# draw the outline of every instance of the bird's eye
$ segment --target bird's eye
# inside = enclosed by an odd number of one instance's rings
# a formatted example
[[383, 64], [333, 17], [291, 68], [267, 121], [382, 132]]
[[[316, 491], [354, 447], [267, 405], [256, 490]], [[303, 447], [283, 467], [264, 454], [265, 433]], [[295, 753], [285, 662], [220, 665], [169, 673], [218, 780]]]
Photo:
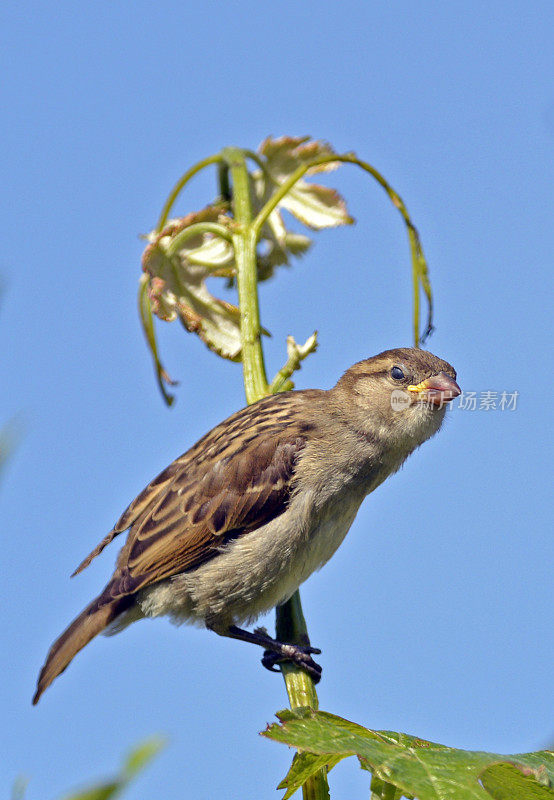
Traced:
[[394, 366], [391, 370], [391, 377], [396, 380], [402, 380], [406, 377], [403, 371], [400, 367], [396, 366]]

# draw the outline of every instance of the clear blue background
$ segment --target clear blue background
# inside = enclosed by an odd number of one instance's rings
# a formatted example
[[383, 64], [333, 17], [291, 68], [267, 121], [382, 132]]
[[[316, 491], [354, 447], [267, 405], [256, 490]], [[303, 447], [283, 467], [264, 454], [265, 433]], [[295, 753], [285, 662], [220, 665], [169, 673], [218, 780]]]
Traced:
[[[174, 410], [163, 407], [134, 309], [143, 233], [150, 229], [173, 182], [189, 165], [231, 143], [253, 148], [268, 134], [312, 134], [373, 162], [400, 192], [421, 231], [435, 292], [437, 330], [428, 347], [453, 363], [466, 390], [520, 391], [516, 412], [453, 410], [444, 430], [365, 503], [345, 543], [330, 563], [304, 586], [302, 594], [312, 640], [323, 648], [320, 707], [376, 728], [400, 730], [458, 747], [508, 752], [538, 749], [553, 742], [552, 515], [548, 429], [552, 414], [551, 310], [554, 112], [553, 6], [548, 2], [386, 3], [218, 3], [4, 3], [2, 9], [2, 194], [2, 383], [0, 421], [19, 414], [25, 432], [1, 484], [3, 642], [1, 783], [6, 793], [18, 775], [29, 776], [27, 800], [50, 800], [115, 768], [127, 747], [155, 731], [168, 734], [171, 745], [127, 795], [129, 799], [227, 796], [247, 800], [273, 796], [293, 754], [257, 735], [287, 701], [282, 680], [261, 669], [255, 648], [163, 621], [142, 622], [115, 638], [94, 640], [33, 709], [30, 704], [36, 676], [51, 641], [105, 583], [115, 558], [117, 543], [73, 582], [67, 576], [148, 480], [214, 424], [244, 403], [240, 367], [219, 360], [176, 325], [158, 325], [164, 361], [180, 385]], [[288, 332], [301, 342], [317, 327], [321, 346], [298, 374], [297, 387], [329, 387], [351, 363], [388, 347], [411, 343], [409, 253], [402, 223], [380, 188], [350, 166], [332, 176], [357, 220], [356, 227], [321, 233], [308, 257], [261, 288], [263, 322], [275, 335], [266, 348], [270, 373], [282, 366]], [[367, 797], [367, 777], [349, 760], [330, 776], [334, 798]], [[215, 194], [213, 174], [196, 180], [179, 205], [183, 213], [200, 207]]]

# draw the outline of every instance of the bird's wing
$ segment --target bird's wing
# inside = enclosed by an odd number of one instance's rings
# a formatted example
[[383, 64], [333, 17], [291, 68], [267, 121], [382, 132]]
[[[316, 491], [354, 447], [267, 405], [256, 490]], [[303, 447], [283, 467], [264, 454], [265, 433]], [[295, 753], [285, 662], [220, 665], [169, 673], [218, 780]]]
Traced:
[[195, 567], [212, 558], [225, 543], [243, 533], [254, 530], [283, 512], [294, 488], [295, 464], [305, 445], [307, 431], [314, 426], [303, 414], [304, 399], [312, 391], [290, 393], [269, 397], [237, 413], [211, 431], [190, 450], [174, 462], [151, 483], [125, 511], [113, 530], [83, 563], [82, 568], [118, 533], [130, 527], [128, 538], [119, 556], [115, 573], [107, 588], [112, 598], [130, 594], [145, 586]]

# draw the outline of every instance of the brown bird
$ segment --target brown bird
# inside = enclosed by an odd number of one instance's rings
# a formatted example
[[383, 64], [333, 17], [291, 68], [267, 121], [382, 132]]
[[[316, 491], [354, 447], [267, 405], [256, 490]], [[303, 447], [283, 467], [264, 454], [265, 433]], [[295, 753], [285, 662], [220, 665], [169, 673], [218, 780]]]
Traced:
[[102, 630], [118, 631], [139, 618], [168, 615], [176, 622], [200, 623], [219, 634], [252, 642], [267, 649], [262, 663], [270, 668], [284, 660], [292, 660], [318, 679], [322, 669], [310, 657], [317, 649], [285, 644], [272, 639], [263, 629], [251, 633], [236, 626], [251, 623], [261, 614], [286, 601], [311, 573], [326, 563], [343, 541], [365, 496], [399, 468], [410, 453], [438, 431], [443, 421], [447, 402], [460, 394], [453, 366], [429, 353], [408, 347], [386, 351], [352, 366], [332, 389], [295, 391], [269, 396], [236, 413], [214, 428], [152, 481], [126, 509], [113, 529], [73, 573], [81, 572], [119, 533], [130, 530], [117, 559], [115, 571], [104, 590], [89, 604], [52, 645], [40, 674], [33, 704], [80, 650]]

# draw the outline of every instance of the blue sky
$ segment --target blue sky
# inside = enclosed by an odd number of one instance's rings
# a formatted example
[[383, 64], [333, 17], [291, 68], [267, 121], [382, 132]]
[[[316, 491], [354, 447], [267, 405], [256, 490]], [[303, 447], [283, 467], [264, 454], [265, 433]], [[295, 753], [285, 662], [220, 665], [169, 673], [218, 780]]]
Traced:
[[[187, 166], [231, 143], [253, 148], [268, 134], [313, 135], [372, 162], [402, 194], [422, 235], [436, 298], [436, 330], [428, 348], [453, 363], [465, 390], [519, 392], [516, 411], [452, 409], [444, 429], [366, 502], [340, 551], [301, 591], [313, 643], [323, 648], [320, 707], [372, 727], [400, 730], [459, 747], [507, 752], [532, 750], [552, 743], [552, 525], [550, 416], [554, 106], [551, 3], [361, 3], [216, 3], [130, 2], [81, 4], [4, 3], [0, 14], [3, 127], [1, 215], [5, 230], [0, 269], [3, 284], [1, 421], [18, 414], [24, 434], [0, 485], [3, 559], [3, 731], [1, 783], [9, 788], [19, 774], [29, 777], [27, 800], [50, 799], [115, 768], [127, 747], [154, 732], [168, 735], [170, 746], [127, 795], [130, 800], [153, 797], [271, 797], [291, 758], [289, 751], [256, 735], [287, 702], [282, 680], [261, 669], [256, 649], [203, 631], [146, 620], [112, 639], [97, 638], [32, 709], [30, 703], [36, 675], [51, 641], [104, 584], [114, 563], [116, 543], [73, 582], [67, 577], [146, 482], [211, 427], [244, 403], [240, 367], [220, 361], [175, 325], [158, 326], [164, 361], [181, 385], [172, 411], [162, 405], [137, 319], [135, 298], [142, 246], [138, 235], [152, 228], [168, 190]], [[321, 346], [298, 373], [297, 387], [329, 387], [351, 363], [388, 347], [411, 344], [409, 257], [403, 226], [381, 190], [353, 168], [343, 168], [331, 180], [347, 198], [357, 226], [319, 234], [311, 254], [261, 288], [262, 319], [273, 334], [266, 351], [271, 374], [282, 365], [287, 333], [302, 341], [317, 327]], [[331, 776], [332, 797], [367, 796], [367, 776], [347, 761]], [[212, 174], [192, 184], [178, 207], [184, 214], [213, 199]]]

